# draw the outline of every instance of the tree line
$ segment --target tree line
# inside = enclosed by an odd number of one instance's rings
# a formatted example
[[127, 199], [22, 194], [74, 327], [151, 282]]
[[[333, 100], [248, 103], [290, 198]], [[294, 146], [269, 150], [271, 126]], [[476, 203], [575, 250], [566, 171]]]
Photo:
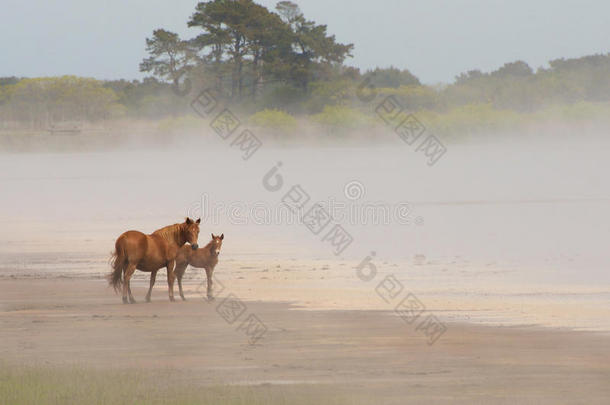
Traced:
[[364, 71], [344, 64], [354, 50], [354, 45], [341, 43], [328, 31], [328, 27], [306, 18], [296, 3], [281, 0], [272, 11], [250, 0], [213, 0], [198, 3], [186, 24], [193, 29], [193, 37], [188, 39], [161, 28], [155, 30], [144, 42], [148, 55], [139, 65], [140, 70], [151, 75], [143, 80], [124, 80], [102, 81], [71, 76], [48, 78], [0, 78], [0, 126], [24, 123], [31, 127], [42, 128], [54, 122], [77, 120], [95, 121], [122, 118], [157, 119], [190, 113], [190, 98], [181, 96], [172, 89], [173, 82], [188, 79], [194, 88], [214, 88], [216, 96], [248, 115], [267, 110], [279, 110], [292, 115], [341, 114], [352, 119], [354, 114], [371, 115], [371, 108], [355, 96], [364, 83], [373, 88], [379, 96], [395, 96], [406, 110], [425, 111], [441, 114], [465, 107], [481, 105], [488, 109], [530, 113], [555, 105], [569, 105], [581, 102], [596, 103], [610, 103], [610, 53], [586, 56], [579, 58], [551, 60], [546, 67], [535, 69], [522, 61], [510, 62], [491, 72], [472, 70], [459, 74], [451, 84], [425, 85], [407, 69], [391, 67]]

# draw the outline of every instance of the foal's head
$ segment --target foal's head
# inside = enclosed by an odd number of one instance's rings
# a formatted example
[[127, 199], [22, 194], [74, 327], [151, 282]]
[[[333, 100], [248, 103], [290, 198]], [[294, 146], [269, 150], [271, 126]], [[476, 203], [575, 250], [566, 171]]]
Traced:
[[215, 236], [212, 232], [212, 235], [211, 233], [212, 239], [209, 245], [212, 253], [217, 256], [219, 255], [224, 237], [224, 233], [219, 236]]
[[198, 246], [199, 225], [201, 221], [199, 218], [195, 221], [187, 217], [184, 224], [183, 233], [184, 239], [192, 246], [193, 250], [197, 250]]

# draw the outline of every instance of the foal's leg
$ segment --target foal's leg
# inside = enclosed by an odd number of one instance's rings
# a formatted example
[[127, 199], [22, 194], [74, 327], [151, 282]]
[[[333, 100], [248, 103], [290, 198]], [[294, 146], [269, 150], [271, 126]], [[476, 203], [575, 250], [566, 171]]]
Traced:
[[174, 271], [175, 265], [175, 261], [173, 260], [168, 263], [167, 268], [167, 277], [169, 296], [169, 300], [173, 302], [175, 301], [173, 288], [175, 276]]
[[130, 280], [132, 276], [136, 269], [136, 264], [129, 263], [125, 271], [124, 277], [123, 296], [123, 303], [127, 303], [129, 297], [129, 303], [135, 304], [136, 302], [131, 292], [130, 285]]
[[159, 270], [155, 270], [151, 272], [150, 285], [148, 292], [146, 296], [146, 302], [151, 302], [151, 295], [153, 287], [155, 283], [157, 272]]
[[209, 269], [207, 268], [204, 270], [206, 271], [207, 285], [207, 298], [210, 300], [214, 300], [213, 293], [213, 274], [214, 268]]
[[184, 297], [182, 285], [182, 279], [185, 272], [186, 266], [184, 266], [176, 265], [175, 273], [177, 278], [179, 290], [179, 296], [180, 294], [182, 301], [186, 301], [185, 297]]

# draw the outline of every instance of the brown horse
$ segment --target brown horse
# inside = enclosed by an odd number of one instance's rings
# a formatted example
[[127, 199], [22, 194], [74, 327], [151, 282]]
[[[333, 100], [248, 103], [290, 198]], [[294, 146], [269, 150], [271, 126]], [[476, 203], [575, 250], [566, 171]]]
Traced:
[[211, 301], [213, 298], [212, 290], [213, 284], [212, 277], [214, 269], [218, 262], [218, 258], [222, 245], [224, 234], [218, 236], [212, 235], [212, 240], [204, 247], [195, 251], [185, 246], [179, 249], [176, 259], [176, 264], [175, 273], [177, 277], [180, 295], [182, 300], [186, 300], [183, 294], [182, 283], [182, 278], [188, 265], [198, 268], [204, 268], [206, 272], [207, 282], [207, 296]]
[[151, 273], [150, 288], [146, 297], [147, 302], [150, 302], [150, 296], [155, 280], [157, 271], [163, 267], [167, 268], [167, 276], [170, 301], [174, 301], [173, 289], [175, 261], [179, 249], [188, 242], [191, 246], [185, 246], [190, 250], [196, 250], [199, 231], [200, 218], [196, 221], [186, 218], [186, 222], [167, 226], [147, 235], [138, 231], [128, 231], [124, 233], [116, 240], [115, 251], [112, 256], [111, 263], [114, 270], [108, 276], [109, 283], [118, 292], [122, 287], [122, 295], [123, 303], [135, 303], [130, 287], [130, 280], [136, 269]]

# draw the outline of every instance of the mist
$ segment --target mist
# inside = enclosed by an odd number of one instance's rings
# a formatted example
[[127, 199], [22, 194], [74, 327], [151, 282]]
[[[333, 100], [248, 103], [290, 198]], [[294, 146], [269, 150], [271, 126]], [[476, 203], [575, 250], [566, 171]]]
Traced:
[[[318, 201], [328, 210], [334, 204], [333, 222], [347, 230], [354, 240], [339, 257], [357, 260], [375, 251], [379, 258], [409, 260], [420, 254], [432, 259], [461, 257], [477, 262], [517, 263], [522, 266], [545, 265], [555, 268], [548, 281], [563, 279], [578, 283], [608, 281], [604, 268], [609, 259], [605, 245], [608, 236], [610, 189], [602, 174], [608, 169], [607, 156], [610, 144], [601, 136], [589, 135], [581, 139], [553, 137], [551, 133], [535, 138], [504, 137], [501, 141], [447, 144], [447, 152], [431, 167], [423, 153], [414, 151], [389, 130], [382, 145], [353, 141], [343, 145], [278, 145], [272, 136], [262, 135], [263, 146], [246, 161], [237, 149], [213, 133], [178, 137], [179, 141], [155, 147], [134, 144], [98, 152], [4, 154], [1, 163], [3, 240], [4, 252], [31, 248], [92, 250], [101, 255], [110, 249], [113, 237], [125, 228], [151, 231], [189, 215], [203, 218], [202, 235], [224, 232], [228, 235], [227, 254], [233, 257], [290, 258], [334, 258], [333, 248], [299, 221], [305, 211], [291, 212], [283, 200], [292, 187], [299, 186], [310, 196], [304, 211]], [[282, 190], [270, 191], [264, 185], [264, 176], [281, 162]], [[358, 188], [356, 197], [345, 194], [350, 183]]]

